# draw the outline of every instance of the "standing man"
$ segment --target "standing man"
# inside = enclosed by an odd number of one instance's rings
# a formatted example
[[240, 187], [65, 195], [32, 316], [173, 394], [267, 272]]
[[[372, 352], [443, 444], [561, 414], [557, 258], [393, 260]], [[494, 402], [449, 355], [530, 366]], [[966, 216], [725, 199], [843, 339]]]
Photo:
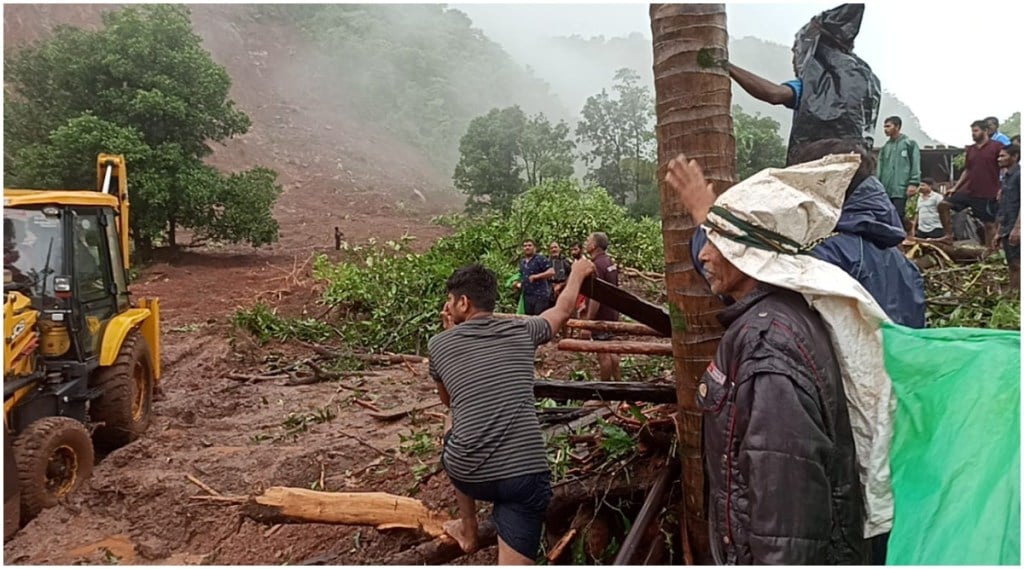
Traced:
[[522, 244], [523, 258], [520, 262], [520, 280], [516, 284], [516, 288], [521, 288], [524, 301], [525, 314], [534, 316], [539, 315], [550, 307], [551, 297], [551, 286], [549, 280], [555, 273], [549, 261], [541, 255], [536, 254], [535, 242], [530, 239], [525, 239]]
[[951, 211], [960, 211], [969, 207], [973, 214], [985, 227], [985, 243], [993, 246], [996, 233], [996, 214], [998, 207], [997, 198], [1000, 188], [998, 157], [1003, 145], [989, 138], [987, 121], [979, 120], [971, 124], [973, 144], [966, 149], [965, 169], [947, 197], [939, 207], [944, 234], [943, 240], [953, 242], [953, 231], [951, 219]]
[[549, 246], [549, 252], [550, 256], [549, 261], [554, 272], [551, 281], [553, 290], [552, 303], [556, 302], [557, 298], [566, 285], [571, 268], [572, 261], [563, 257], [560, 245], [556, 242], [552, 242]]
[[579, 260], [557, 305], [537, 317], [518, 320], [493, 318], [497, 295], [497, 283], [494, 274], [479, 264], [456, 270], [446, 283], [447, 300], [441, 315], [445, 330], [428, 341], [429, 373], [436, 382], [439, 398], [451, 409], [452, 428], [445, 434], [441, 462], [455, 489], [461, 519], [445, 523], [445, 529], [468, 554], [478, 548], [477, 499], [494, 503], [492, 516], [498, 533], [498, 564], [503, 565], [533, 565], [538, 552], [546, 510], [552, 494], [545, 442], [535, 411], [534, 380], [536, 347], [546, 342], [567, 322], [581, 283], [595, 268], [589, 260]]
[[1010, 274], [1010, 282], [1013, 290], [1019, 290], [1020, 286], [1021, 253], [1020, 240], [1020, 211], [1021, 207], [1020, 194], [1021, 172], [1020, 163], [1020, 147], [1016, 145], [1011, 145], [1002, 149], [999, 155], [999, 166], [1007, 170], [1002, 180], [998, 214], [999, 230], [997, 239], [1002, 245], [1006, 258]]
[[985, 119], [987, 127], [986, 129], [991, 140], [998, 142], [1004, 146], [1008, 146], [1012, 143], [1011, 139], [999, 131], [999, 121], [997, 117], [991, 116]]
[[892, 116], [885, 119], [883, 127], [888, 139], [881, 150], [878, 165], [878, 176], [895, 208], [901, 223], [905, 229], [909, 228], [906, 219], [906, 206], [907, 198], [913, 196], [917, 191], [921, 176], [920, 150], [917, 143], [901, 132], [902, 120], [897, 116]]
[[[618, 273], [616, 265], [606, 252], [609, 245], [608, 236], [602, 232], [595, 232], [588, 237], [585, 243], [586, 250], [595, 267], [595, 277], [618, 287]], [[598, 357], [600, 372], [600, 378], [604, 381], [621, 379], [620, 363], [618, 354], [604, 353], [599, 353]], [[590, 320], [611, 321], [619, 321], [619, 313], [610, 307], [604, 305], [592, 298], [588, 298], [586, 318]], [[596, 341], [607, 341], [613, 339], [613, 334], [609, 332], [596, 332], [589, 335]], [[584, 338], [589, 334], [585, 331]]]

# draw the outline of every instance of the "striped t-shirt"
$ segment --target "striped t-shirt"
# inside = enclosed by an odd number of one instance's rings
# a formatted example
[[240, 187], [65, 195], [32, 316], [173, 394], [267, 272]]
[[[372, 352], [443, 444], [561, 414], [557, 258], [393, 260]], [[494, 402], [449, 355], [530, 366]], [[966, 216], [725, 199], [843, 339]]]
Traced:
[[536, 347], [551, 339], [551, 330], [546, 320], [536, 317], [517, 320], [486, 318], [468, 320], [431, 338], [428, 344], [430, 376], [443, 384], [451, 398], [452, 428], [446, 439], [442, 454], [443, 465], [450, 476], [463, 482], [488, 482], [548, 471], [544, 440], [535, 409], [534, 383], [535, 373], [534, 362]]

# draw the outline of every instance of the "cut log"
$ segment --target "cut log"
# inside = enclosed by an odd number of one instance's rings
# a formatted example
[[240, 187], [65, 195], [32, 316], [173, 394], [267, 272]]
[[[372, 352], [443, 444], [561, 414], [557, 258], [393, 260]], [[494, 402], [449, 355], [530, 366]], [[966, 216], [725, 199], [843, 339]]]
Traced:
[[672, 333], [672, 323], [668, 311], [661, 307], [648, 302], [627, 291], [591, 276], [586, 279], [581, 286], [580, 293], [601, 303], [659, 332], [662, 336], [670, 337]]
[[654, 384], [639, 382], [588, 382], [541, 380], [536, 380], [534, 384], [534, 393], [537, 398], [548, 398], [558, 400], [632, 401], [641, 401], [655, 403], [676, 403], [676, 390], [674, 385], [668, 384]]
[[639, 512], [614, 561], [613, 565], [631, 565], [639, 547], [643, 541], [643, 537], [659, 512], [668, 496], [670, 485], [678, 473], [679, 461], [672, 461], [672, 465], [665, 468], [652, 487]]
[[630, 341], [593, 341], [570, 339], [563, 339], [556, 344], [558, 349], [564, 351], [599, 353], [607, 353], [662, 356], [672, 356], [672, 349], [671, 344], [665, 343]]
[[[664, 337], [661, 333], [643, 324], [629, 322], [607, 321], [576, 319], [569, 319], [565, 325], [568, 328], [615, 333], [638, 336], [651, 336]], [[524, 315], [501, 313], [494, 313], [493, 315], [498, 318], [509, 319], [519, 319], [532, 318], [532, 316]]]
[[[445, 535], [400, 552], [380, 562], [381, 565], [440, 565], [448, 563], [466, 554], [451, 537]], [[478, 530], [478, 544], [481, 549], [497, 544], [496, 528], [492, 520], [488, 519], [480, 524]]]
[[430, 402], [423, 402], [415, 404], [402, 406], [392, 409], [388, 409], [377, 412], [370, 412], [367, 414], [376, 419], [386, 421], [391, 421], [399, 419], [416, 412], [428, 409], [441, 405], [441, 402], [438, 400]]
[[270, 487], [262, 494], [254, 497], [243, 506], [243, 513], [250, 518], [267, 524], [288, 523], [322, 523], [373, 526], [380, 530], [400, 528], [417, 529], [433, 537], [444, 535], [443, 523], [451, 518], [443, 513], [430, 510], [420, 500], [379, 492], [356, 492], [346, 493], [320, 492], [298, 488]]

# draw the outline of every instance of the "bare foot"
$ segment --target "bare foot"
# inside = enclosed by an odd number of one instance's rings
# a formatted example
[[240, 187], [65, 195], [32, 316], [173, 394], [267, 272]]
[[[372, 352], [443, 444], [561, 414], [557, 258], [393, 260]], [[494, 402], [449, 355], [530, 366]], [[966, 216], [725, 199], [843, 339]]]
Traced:
[[468, 554], [474, 553], [478, 548], [478, 543], [477, 528], [473, 527], [471, 533], [464, 528], [463, 519], [457, 519], [444, 522], [443, 527], [446, 533], [456, 540], [463, 551]]

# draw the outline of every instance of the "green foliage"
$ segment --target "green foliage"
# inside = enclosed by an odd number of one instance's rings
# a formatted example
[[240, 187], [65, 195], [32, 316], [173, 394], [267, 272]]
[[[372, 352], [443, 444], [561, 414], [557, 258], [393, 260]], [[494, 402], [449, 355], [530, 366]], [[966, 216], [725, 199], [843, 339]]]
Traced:
[[320, 342], [328, 339], [334, 335], [334, 330], [325, 323], [314, 319], [287, 319], [278, 317], [275, 311], [262, 302], [249, 309], [238, 309], [231, 318], [232, 325], [236, 328], [252, 334], [263, 345], [273, 340], [284, 341], [297, 339], [305, 341]]
[[411, 430], [408, 435], [403, 434], [399, 434], [399, 450], [404, 454], [409, 456], [418, 457], [428, 455], [432, 453], [435, 447], [434, 438], [430, 431], [426, 430], [421, 430], [417, 431]]
[[187, 7], [155, 4], [128, 8], [104, 14], [104, 27], [96, 32], [63, 27], [49, 40], [12, 53], [5, 60], [4, 152], [6, 185], [59, 188], [94, 188], [96, 155], [101, 152], [124, 154], [128, 163], [133, 206], [131, 224], [133, 236], [144, 249], [166, 234], [171, 243], [179, 225], [215, 239], [259, 245], [277, 240], [277, 227], [270, 217], [270, 208], [280, 191], [273, 172], [262, 168], [225, 179], [201, 161], [213, 152], [207, 144], [247, 132], [251, 121], [228, 97], [231, 81], [225, 69], [215, 63], [192, 31]]
[[651, 171], [641, 167], [627, 168], [625, 160], [631, 159], [635, 165], [652, 160], [655, 149], [652, 122], [654, 115], [654, 102], [649, 88], [640, 82], [640, 77], [635, 71], [624, 68], [615, 73], [614, 98], [605, 90], [587, 99], [576, 128], [577, 140], [588, 148], [581, 156], [590, 170], [585, 179], [605, 188], [620, 205], [625, 205], [629, 196], [635, 201], [640, 201], [642, 191], [652, 185], [653, 177], [642, 177]]
[[491, 108], [520, 104], [531, 112], [561, 107], [546, 84], [521, 67], [497, 44], [480, 32], [463, 12], [437, 4], [330, 4], [296, 5], [264, 5], [253, 8], [255, 15], [297, 23], [330, 57], [318, 62], [325, 75], [342, 78], [345, 86], [343, 103], [421, 149], [445, 170], [451, 171], [458, 159], [460, 137], [465, 133], [472, 118], [485, 113]]
[[551, 180], [567, 179], [573, 174], [572, 153], [575, 146], [568, 138], [569, 128], [563, 121], [553, 126], [542, 113], [528, 119], [518, 106], [502, 109], [493, 109], [487, 114], [473, 119], [460, 142], [460, 160], [456, 166], [453, 178], [455, 187], [468, 195], [466, 210], [472, 213], [487, 211], [508, 211], [513, 199], [526, 189]]
[[623, 429], [617, 425], [612, 424], [602, 419], [597, 422], [601, 429], [602, 434], [601, 439], [601, 448], [606, 454], [609, 461], [615, 461], [625, 457], [634, 452], [636, 448], [636, 443], [630, 435]]
[[744, 112], [738, 105], [733, 105], [733, 114], [734, 134], [736, 142], [737, 177], [742, 180], [766, 168], [773, 167], [785, 167], [787, 147], [779, 135], [780, 123], [769, 117], [756, 113], [752, 116]]
[[499, 310], [514, 310], [515, 300], [512, 289], [500, 285], [516, 271], [521, 241], [528, 237], [540, 243], [582, 241], [593, 231], [605, 231], [611, 239], [610, 253], [620, 265], [645, 270], [662, 270], [663, 264], [660, 224], [652, 219], [634, 220], [601, 189], [580, 187], [570, 180], [543, 184], [516, 198], [507, 214], [494, 214], [474, 219], [451, 215], [443, 220], [457, 228], [454, 234], [440, 239], [426, 253], [413, 253], [408, 246], [409, 239], [379, 245], [373, 240], [367, 246], [342, 244], [347, 257], [340, 263], [332, 263], [323, 255], [314, 262], [314, 277], [328, 282], [322, 299], [325, 304], [341, 307], [347, 316], [340, 329], [347, 344], [370, 349], [422, 353], [429, 337], [440, 331], [439, 313], [445, 300], [445, 282], [455, 269], [478, 261], [496, 273], [499, 283]]

